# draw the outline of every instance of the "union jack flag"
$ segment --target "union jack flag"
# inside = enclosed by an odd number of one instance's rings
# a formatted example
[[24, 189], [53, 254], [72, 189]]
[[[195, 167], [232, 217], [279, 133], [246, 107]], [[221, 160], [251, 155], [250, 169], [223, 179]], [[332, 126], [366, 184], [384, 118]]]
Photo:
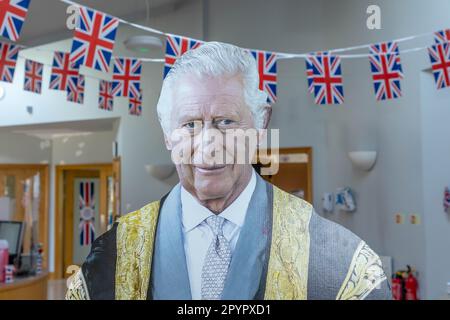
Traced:
[[138, 97], [140, 93], [140, 84], [142, 67], [142, 63], [140, 60], [131, 58], [116, 58], [114, 61], [114, 67], [112, 87], [112, 92], [114, 96], [129, 97]]
[[256, 51], [252, 50], [251, 53], [256, 60], [259, 76], [259, 89], [265, 91], [268, 95], [268, 102], [272, 103], [276, 102], [277, 96], [277, 55], [274, 53], [262, 51]]
[[83, 104], [84, 102], [84, 97], [85, 79], [84, 75], [79, 74], [76, 80], [72, 80], [68, 82], [67, 93], [67, 100], [78, 104]]
[[113, 109], [113, 100], [114, 98], [112, 92], [112, 84], [110, 81], [100, 80], [99, 104], [99, 108], [105, 110], [112, 111]]
[[433, 45], [428, 49], [434, 77], [437, 87], [437, 89], [441, 89], [450, 86], [450, 43], [441, 43], [439, 44]]
[[29, 5], [31, 0], [0, 0], [0, 34], [4, 37], [14, 42], [18, 40], [24, 23], [27, 16]]
[[129, 100], [129, 113], [130, 115], [141, 116], [142, 112], [142, 93], [137, 97], [131, 97]]
[[306, 62], [306, 72], [308, 87], [308, 92], [312, 94], [314, 91], [314, 83], [313, 78], [314, 80], [314, 74], [313, 70], [312, 65], [307, 59]]
[[93, 241], [95, 237], [95, 227], [94, 223], [95, 219], [95, 197], [94, 182], [80, 182], [79, 187], [79, 203], [80, 221], [79, 225], [80, 235], [80, 246], [86, 246], [90, 245]]
[[444, 211], [448, 213], [450, 213], [450, 189], [449, 187], [445, 187], [444, 194], [444, 201], [443, 203], [444, 207]]
[[43, 64], [30, 60], [26, 60], [25, 65], [25, 74], [24, 89], [25, 91], [29, 91], [40, 94], [42, 89], [43, 68]]
[[315, 103], [323, 105], [326, 104], [342, 104], [344, 101], [344, 96], [342, 74], [340, 57], [326, 53], [320, 54], [313, 54], [306, 57], [307, 70], [310, 69], [308, 76], [312, 78], [312, 88], [311, 90], [315, 97]]
[[70, 77], [74, 77], [77, 78], [79, 73], [78, 69], [74, 68], [70, 62], [70, 53], [59, 52], [55, 52], [53, 61], [51, 77], [50, 84], [50, 89], [66, 91], [67, 89]]
[[20, 47], [16, 45], [2, 42], [0, 42], [0, 81], [12, 83], [13, 79], [17, 60]]
[[384, 42], [386, 43], [375, 44], [370, 46], [370, 55], [369, 57], [375, 93], [377, 101], [397, 98], [401, 96], [401, 79], [403, 79], [403, 75], [398, 46], [395, 42]]
[[[313, 83], [314, 74], [312, 65], [307, 59], [306, 61], [306, 71], [308, 86], [308, 92], [312, 94], [313, 92], [314, 94], [314, 81]], [[326, 50], [322, 52], [320, 51], [313, 53], [317, 55], [323, 54], [327, 54]]]
[[117, 28], [119, 24], [119, 20], [106, 14], [83, 7], [80, 7], [80, 16], [78, 24], [74, 32], [70, 59], [76, 69], [81, 65], [101, 71], [105, 72], [109, 72], [109, 67], [114, 47]]
[[436, 44], [441, 43], [445, 43], [450, 41], [450, 29], [444, 29], [446, 30], [441, 30], [434, 33], [434, 39]]
[[198, 40], [172, 35], [168, 35], [166, 41], [165, 67], [164, 68], [164, 78], [165, 78], [175, 63], [178, 58], [188, 51], [192, 49], [198, 48], [203, 42]]

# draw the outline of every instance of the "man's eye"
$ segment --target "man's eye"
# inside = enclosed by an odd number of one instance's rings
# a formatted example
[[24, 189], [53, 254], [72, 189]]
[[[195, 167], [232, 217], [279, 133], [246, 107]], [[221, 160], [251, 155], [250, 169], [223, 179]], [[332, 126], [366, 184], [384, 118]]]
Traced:
[[218, 121], [218, 125], [222, 125], [226, 126], [229, 125], [234, 124], [234, 121], [230, 119], [223, 119]]
[[199, 121], [191, 121], [186, 123], [182, 126], [185, 128], [190, 129], [195, 129], [201, 127], [201, 122]]

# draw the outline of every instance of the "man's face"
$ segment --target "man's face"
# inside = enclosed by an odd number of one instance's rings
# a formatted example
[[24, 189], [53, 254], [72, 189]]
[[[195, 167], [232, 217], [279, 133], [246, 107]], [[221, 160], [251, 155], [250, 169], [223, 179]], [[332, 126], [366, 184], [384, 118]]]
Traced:
[[[166, 137], [168, 147], [174, 152], [181, 149], [190, 153], [190, 163], [176, 164], [182, 186], [201, 201], [215, 200], [231, 196], [235, 190], [247, 182], [252, 170], [249, 161], [245, 164], [236, 164], [236, 150], [249, 149], [245, 141], [232, 141], [235, 143], [226, 143], [225, 133], [237, 129], [249, 129], [254, 128], [253, 118], [249, 108], [245, 105], [242, 77], [238, 75], [230, 77], [200, 77], [185, 75], [175, 83], [173, 93], [173, 107], [171, 117], [171, 130], [183, 129], [189, 138], [178, 141], [171, 140], [171, 137]], [[224, 161], [227, 155], [228, 160]]]

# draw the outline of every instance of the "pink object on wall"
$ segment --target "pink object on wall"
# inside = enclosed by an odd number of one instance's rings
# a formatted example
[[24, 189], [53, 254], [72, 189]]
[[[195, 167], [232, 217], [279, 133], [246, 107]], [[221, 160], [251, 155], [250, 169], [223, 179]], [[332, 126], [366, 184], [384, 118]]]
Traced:
[[8, 242], [4, 240], [0, 240], [0, 283], [5, 282], [5, 270], [6, 266], [8, 263], [9, 254], [8, 247], [9, 249]]

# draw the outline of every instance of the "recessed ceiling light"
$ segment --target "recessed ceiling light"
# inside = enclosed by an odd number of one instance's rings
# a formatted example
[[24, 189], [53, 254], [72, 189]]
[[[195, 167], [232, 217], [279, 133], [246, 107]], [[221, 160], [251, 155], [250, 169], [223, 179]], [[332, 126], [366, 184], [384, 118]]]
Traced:
[[139, 35], [141, 36], [132, 36], [125, 40], [124, 43], [125, 46], [128, 50], [140, 53], [148, 53], [152, 50], [158, 49], [162, 50], [163, 44], [160, 38], [153, 36]]

